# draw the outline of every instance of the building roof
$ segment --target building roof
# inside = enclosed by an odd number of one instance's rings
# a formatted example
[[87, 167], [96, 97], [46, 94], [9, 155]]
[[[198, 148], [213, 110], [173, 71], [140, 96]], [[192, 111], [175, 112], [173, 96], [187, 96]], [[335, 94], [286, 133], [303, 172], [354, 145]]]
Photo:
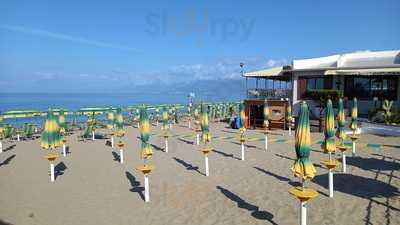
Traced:
[[253, 77], [258, 78], [263, 77], [278, 78], [283, 76], [286, 72], [301, 71], [325, 71], [324, 75], [365, 75], [377, 75], [396, 74], [400, 74], [400, 50], [391, 50], [387, 51], [361, 51], [350, 53], [333, 55], [324, 57], [297, 60], [293, 60], [291, 65], [277, 67], [244, 73], [243, 76], [248, 77]]
[[332, 68], [330, 69], [363, 68], [381, 68], [400, 67], [400, 50], [393, 50], [389, 51], [361, 51], [352, 53], [348, 53], [339, 55], [334, 55], [326, 57], [314, 58], [309, 59], [293, 60], [292, 65], [292, 70], [304, 70], [323, 69]]
[[282, 75], [283, 67], [284, 66], [278, 66], [280, 67], [275, 67], [262, 70], [249, 72], [243, 74], [244, 77], [269, 77], [278, 76]]

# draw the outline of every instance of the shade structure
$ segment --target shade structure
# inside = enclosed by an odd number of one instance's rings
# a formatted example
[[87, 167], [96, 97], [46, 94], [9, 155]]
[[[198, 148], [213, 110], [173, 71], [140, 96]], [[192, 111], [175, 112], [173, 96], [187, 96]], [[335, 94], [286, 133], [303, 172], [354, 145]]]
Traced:
[[13, 111], [8, 111], [4, 112], [1, 114], [4, 119], [21, 118], [27, 118], [32, 117], [39, 116], [43, 115], [38, 111], [34, 110], [11, 110]]
[[148, 110], [144, 107], [140, 109], [140, 120], [139, 125], [141, 141], [141, 156], [143, 159], [147, 159], [147, 158], [152, 156], [153, 153], [151, 147], [149, 143], [150, 135], [150, 125], [148, 117], [147, 111]]
[[122, 113], [122, 109], [121, 108], [117, 108], [116, 113], [116, 120], [115, 124], [117, 136], [124, 136], [125, 132], [123, 126], [124, 121]]
[[240, 129], [243, 130], [245, 129], [245, 121], [246, 117], [245, 119], [244, 103], [240, 103], [239, 108], [240, 124]]
[[353, 104], [351, 112], [351, 122], [349, 128], [355, 132], [357, 129], [357, 121], [358, 113], [357, 104], [357, 100], [355, 97], [353, 100]]
[[111, 110], [109, 110], [106, 115], [107, 117], [107, 129], [111, 129], [110, 130], [114, 128], [115, 119], [114, 116], [114, 112]]
[[97, 114], [101, 114], [108, 111], [111, 108], [103, 107], [83, 107], [85, 108], [80, 108], [78, 112], [82, 114], [86, 115], [94, 113]]
[[164, 105], [162, 115], [162, 121], [163, 129], [166, 130], [168, 129], [168, 123], [169, 117], [167, 108]]
[[346, 139], [345, 126], [345, 122], [346, 120], [344, 112], [343, 100], [340, 98], [338, 102], [338, 113], [337, 117], [338, 121], [338, 128], [336, 134], [337, 138], [339, 138], [342, 142], [343, 145], [343, 141]]
[[59, 147], [61, 144], [60, 128], [53, 113], [54, 112], [49, 111], [47, 114], [47, 117], [44, 125], [44, 129], [41, 136], [41, 147], [44, 149], [53, 149]]
[[335, 127], [334, 129], [335, 124], [334, 113], [333, 109], [332, 102], [329, 98], [326, 103], [325, 114], [325, 128], [324, 133], [325, 139], [322, 146], [325, 151], [330, 153], [335, 151], [336, 150], [335, 141]]
[[267, 128], [268, 128], [269, 124], [269, 109], [267, 100], [265, 98], [264, 102], [263, 111], [264, 127]]
[[311, 139], [310, 130], [309, 115], [308, 106], [306, 102], [301, 103], [300, 111], [298, 116], [299, 118], [295, 136], [295, 147], [297, 159], [296, 159], [294, 164], [291, 169], [296, 177], [303, 179], [301, 180], [312, 179], [315, 175], [316, 171], [310, 159], [309, 160], [310, 153], [310, 149]]
[[201, 109], [201, 123], [202, 139], [204, 143], [206, 143], [210, 142], [209, 125], [209, 121], [208, 114], [206, 108], [204, 104], [202, 104]]
[[60, 129], [60, 133], [63, 134], [64, 134], [66, 130], [66, 126], [65, 119], [64, 110], [60, 110], [59, 113], [58, 121], [59, 123]]

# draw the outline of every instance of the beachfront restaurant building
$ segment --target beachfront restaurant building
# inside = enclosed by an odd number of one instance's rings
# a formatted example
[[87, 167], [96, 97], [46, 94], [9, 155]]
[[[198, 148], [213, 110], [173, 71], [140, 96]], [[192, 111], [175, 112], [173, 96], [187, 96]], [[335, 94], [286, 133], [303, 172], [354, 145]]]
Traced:
[[286, 128], [286, 110], [284, 109], [288, 103], [292, 105], [294, 115], [297, 115], [301, 101], [307, 101], [310, 107], [311, 115], [311, 119], [319, 119], [322, 111], [321, 102], [317, 93], [328, 92], [340, 92], [344, 98], [345, 112], [349, 113], [351, 108], [353, 98], [356, 97], [358, 101], [359, 117], [366, 117], [369, 110], [381, 107], [384, 100], [392, 100], [394, 109], [400, 110], [400, 50], [391, 50], [389, 51], [362, 51], [358, 52], [334, 55], [317, 58], [293, 60], [291, 64], [257, 71], [247, 72], [243, 72], [242, 75], [246, 80], [246, 89], [245, 110], [247, 119], [246, 124], [248, 128], [262, 127], [262, 107], [266, 98], [270, 107], [270, 120], [272, 127]]

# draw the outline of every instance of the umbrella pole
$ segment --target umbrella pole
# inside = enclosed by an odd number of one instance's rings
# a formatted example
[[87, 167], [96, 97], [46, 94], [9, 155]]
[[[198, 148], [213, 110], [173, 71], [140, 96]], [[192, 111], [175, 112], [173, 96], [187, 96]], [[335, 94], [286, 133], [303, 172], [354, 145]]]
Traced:
[[95, 133], [96, 132], [92, 131], [92, 139], [94, 142], [95, 138]]
[[269, 149], [268, 148], [268, 137], [266, 133], [265, 135], [265, 150]]
[[329, 197], [332, 198], [333, 198], [333, 169], [329, 169], [329, 174], [328, 172], [329, 180]]
[[[301, 211], [300, 220], [300, 224], [302, 225], [306, 225], [307, 209], [307, 202], [305, 201], [300, 201], [300, 213]], [[304, 191], [305, 185], [305, 179], [301, 178], [300, 177], [301, 181], [301, 185], [302, 191]]]
[[123, 164], [124, 162], [124, 153], [122, 147], [120, 150], [120, 163]]
[[352, 142], [352, 155], [355, 156], [356, 152], [356, 144], [354, 140]]
[[145, 190], [145, 202], [149, 202], [150, 201], [149, 190], [149, 179], [147, 174], [144, 174]]
[[209, 155], [205, 154], [205, 162], [206, 176], [209, 176], [209, 169], [208, 156]]
[[242, 142], [241, 145], [241, 160], [244, 160], [244, 148], [245, 150], [244, 142]]
[[53, 163], [50, 163], [50, 168], [51, 182], [54, 182], [55, 180], [55, 170], [54, 172], [55, 168]]
[[62, 149], [63, 151], [63, 156], [66, 157], [66, 146], [64, 142]]
[[0, 141], [0, 153], [4, 152], [3, 151], [3, 147], [1, 139]]
[[111, 136], [111, 147], [114, 148], [114, 138], [115, 137]]
[[300, 223], [302, 225], [306, 225], [307, 223], [307, 202], [305, 201], [302, 202], [301, 200], [300, 205], [301, 210]]
[[189, 118], [188, 123], [188, 128], [191, 129], [191, 120]]
[[346, 157], [345, 152], [342, 152], [342, 172], [345, 173], [346, 173]]
[[20, 139], [20, 134], [17, 134], [17, 140], [19, 143]]
[[165, 152], [168, 153], [168, 139], [166, 136], [165, 141]]
[[200, 143], [200, 134], [198, 133], [196, 133], [196, 145], [199, 145]]

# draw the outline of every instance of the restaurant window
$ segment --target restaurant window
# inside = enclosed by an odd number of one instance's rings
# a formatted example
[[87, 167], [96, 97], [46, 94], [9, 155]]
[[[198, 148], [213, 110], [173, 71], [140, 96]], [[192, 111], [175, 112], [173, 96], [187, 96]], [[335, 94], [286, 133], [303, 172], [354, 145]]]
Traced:
[[377, 77], [366, 77], [359, 76], [361, 77], [345, 77], [345, 88], [344, 93], [346, 97], [352, 98], [356, 97], [361, 100], [371, 100], [375, 97], [377, 97], [381, 100], [386, 99], [393, 100], [397, 100], [397, 77], [389, 76], [381, 77], [383, 76]]
[[306, 88], [307, 90], [324, 89], [324, 78], [307, 78], [306, 81], [307, 79]]

